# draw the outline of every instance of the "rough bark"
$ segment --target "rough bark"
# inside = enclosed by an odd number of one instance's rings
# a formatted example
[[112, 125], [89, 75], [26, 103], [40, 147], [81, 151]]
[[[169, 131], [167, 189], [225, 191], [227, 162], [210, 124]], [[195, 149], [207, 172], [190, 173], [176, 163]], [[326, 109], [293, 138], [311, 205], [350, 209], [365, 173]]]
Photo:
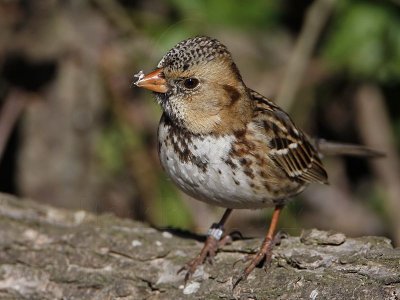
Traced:
[[201, 243], [188, 233], [170, 230], [159, 230], [144, 224], [108, 215], [99, 216], [81, 211], [76, 212], [58, 209], [6, 195], [0, 193], [0, 299], [398, 299], [400, 292], [400, 250], [392, 248], [390, 240], [382, 237], [349, 238], [342, 234], [311, 230], [305, 231], [301, 237], [289, 237], [282, 240], [280, 245], [276, 246], [270, 269], [257, 269], [232, 292], [232, 281], [244, 267], [241, 261], [246, 254], [252, 253], [260, 243], [259, 238], [236, 241], [219, 252], [213, 265], [207, 265], [199, 270], [187, 285], [183, 286], [183, 275], [177, 275], [177, 270], [190, 258], [196, 255], [201, 247]]

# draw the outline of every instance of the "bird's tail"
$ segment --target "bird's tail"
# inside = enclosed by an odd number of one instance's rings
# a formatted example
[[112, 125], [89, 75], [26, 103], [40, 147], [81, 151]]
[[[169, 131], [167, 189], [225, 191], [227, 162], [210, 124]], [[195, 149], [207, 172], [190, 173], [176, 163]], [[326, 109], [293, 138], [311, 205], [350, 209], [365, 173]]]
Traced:
[[348, 144], [344, 143], [330, 142], [323, 139], [315, 139], [314, 144], [318, 151], [325, 156], [337, 155], [350, 156], [354, 156], [372, 158], [384, 157], [385, 155], [384, 153], [370, 148], [365, 146], [360, 145]]

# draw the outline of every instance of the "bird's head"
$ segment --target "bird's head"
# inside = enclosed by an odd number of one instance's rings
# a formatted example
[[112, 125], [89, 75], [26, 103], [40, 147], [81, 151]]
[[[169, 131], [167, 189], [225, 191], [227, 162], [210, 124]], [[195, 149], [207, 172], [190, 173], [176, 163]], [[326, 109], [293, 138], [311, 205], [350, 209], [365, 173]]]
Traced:
[[222, 134], [243, 128], [251, 116], [251, 101], [249, 101], [248, 92], [239, 72], [227, 48], [216, 39], [202, 36], [188, 39], [179, 43], [169, 51], [163, 57], [154, 71], [139, 79], [135, 84], [140, 87], [153, 91], [164, 112], [176, 125], [181, 126], [194, 133], [204, 134], [211, 133]]

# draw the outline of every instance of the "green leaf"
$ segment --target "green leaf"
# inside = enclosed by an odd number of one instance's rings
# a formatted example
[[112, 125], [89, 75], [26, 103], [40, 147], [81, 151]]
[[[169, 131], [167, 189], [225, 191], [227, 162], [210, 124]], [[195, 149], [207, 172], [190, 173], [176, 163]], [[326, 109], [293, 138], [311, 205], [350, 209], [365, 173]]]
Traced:
[[363, 79], [381, 81], [387, 81], [400, 78], [400, 21], [395, 11], [390, 10], [388, 6], [384, 6], [377, 3], [373, 3], [358, 1], [350, 1], [345, 5], [340, 6], [337, 16], [334, 22], [332, 30], [323, 49], [323, 54], [333, 67], [339, 70], [342, 69], [348, 71], [349, 75], [358, 79]]

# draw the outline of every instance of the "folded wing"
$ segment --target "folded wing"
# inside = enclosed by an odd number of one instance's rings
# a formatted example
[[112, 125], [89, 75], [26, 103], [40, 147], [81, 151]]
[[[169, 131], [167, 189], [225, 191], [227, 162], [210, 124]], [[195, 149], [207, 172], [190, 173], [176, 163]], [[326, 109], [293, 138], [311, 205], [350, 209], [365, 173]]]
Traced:
[[275, 104], [256, 92], [251, 91], [249, 92], [256, 104], [257, 121], [262, 128], [267, 131], [267, 136], [271, 137], [269, 141], [269, 147], [271, 148], [270, 155], [272, 159], [291, 179], [308, 183], [327, 183], [327, 174], [318, 155], [317, 151], [312, 145], [305, 134], [298, 129], [288, 115], [284, 112]]

